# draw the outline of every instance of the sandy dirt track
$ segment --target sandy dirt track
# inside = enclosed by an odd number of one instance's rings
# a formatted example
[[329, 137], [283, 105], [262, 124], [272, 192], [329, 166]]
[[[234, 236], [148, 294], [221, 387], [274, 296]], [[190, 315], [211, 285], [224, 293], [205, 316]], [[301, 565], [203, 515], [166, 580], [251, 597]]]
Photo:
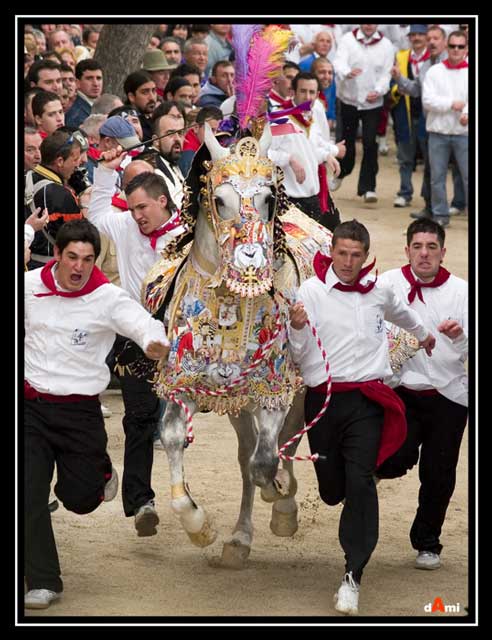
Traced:
[[[231, 616], [239, 623], [254, 615], [266, 623], [282, 623], [281, 617], [296, 616], [301, 624], [309, 617], [311, 622], [334, 623], [340, 620], [333, 606], [333, 596], [343, 574], [343, 553], [338, 541], [338, 523], [341, 506], [329, 507], [319, 500], [314, 471], [310, 462], [296, 463], [300, 526], [293, 538], [277, 538], [269, 529], [271, 506], [261, 501], [258, 491], [254, 510], [255, 536], [247, 568], [237, 572], [218, 567], [223, 540], [230, 533], [238, 513], [241, 489], [235, 433], [226, 418], [204, 413], [194, 419], [196, 441], [185, 454], [186, 477], [194, 497], [213, 516], [220, 535], [213, 545], [203, 550], [192, 546], [169, 507], [169, 476], [165, 451], [155, 451], [153, 483], [161, 523], [156, 537], [138, 539], [131, 518], [124, 518], [120, 496], [84, 518], [60, 508], [53, 517], [65, 588], [63, 599], [44, 612], [27, 612], [28, 616], [52, 617], [55, 623], [60, 616], [104, 616], [183, 617], [182, 623], [194, 623], [203, 615], [218, 623]], [[415, 467], [405, 478], [381, 482], [378, 487], [380, 502], [380, 540], [364, 574], [359, 605], [361, 614], [384, 620], [387, 616], [405, 617], [411, 623], [415, 616], [439, 617], [441, 613], [426, 613], [423, 607], [439, 596], [445, 605], [460, 605], [458, 616], [466, 615], [468, 599], [468, 435], [466, 431], [459, 462], [457, 484], [442, 535], [442, 569], [432, 572], [416, 570], [408, 534], [416, 508], [418, 477]], [[403, 264], [404, 232], [410, 220], [407, 213], [422, 208], [422, 199], [414, 197], [414, 208], [396, 209], [391, 205], [399, 184], [394, 146], [388, 157], [380, 158], [377, 205], [364, 205], [356, 195], [357, 169], [334, 195], [344, 221], [354, 217], [367, 225], [372, 238], [371, 254], [376, 256], [380, 272]], [[455, 274], [468, 280], [468, 217], [454, 217], [447, 232], [448, 254], [444, 264]], [[104, 400], [114, 413], [106, 422], [109, 435], [109, 452], [118, 471], [122, 473], [123, 443], [121, 395], [110, 391]], [[420, 166], [413, 183], [420, 189], [421, 175]], [[307, 453], [307, 444], [304, 439], [298, 451]]]

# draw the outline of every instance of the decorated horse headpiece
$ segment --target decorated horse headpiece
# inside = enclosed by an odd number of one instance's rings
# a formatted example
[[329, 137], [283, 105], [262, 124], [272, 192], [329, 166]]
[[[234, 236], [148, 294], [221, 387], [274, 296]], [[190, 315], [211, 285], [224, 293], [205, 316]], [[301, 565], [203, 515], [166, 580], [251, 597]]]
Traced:
[[[246, 137], [237, 142], [232, 151], [221, 148], [210, 130], [206, 134], [206, 141], [215, 161], [204, 164], [209, 172], [201, 178], [204, 183], [202, 206], [211, 224], [217, 241], [220, 247], [221, 263], [217, 277], [218, 282], [223, 280], [230, 291], [238, 293], [242, 296], [253, 297], [263, 294], [271, 288], [273, 280], [273, 253], [275, 222], [274, 212], [276, 207], [275, 199], [277, 176], [276, 168], [266, 155], [261, 154], [261, 144], [253, 137]], [[224, 206], [223, 199], [233, 203], [236, 215], [231, 215], [230, 206], [228, 215], [222, 217], [218, 201]], [[262, 138], [263, 143], [268, 136], [267, 130]]]
[[[221, 146], [206, 123], [205, 126], [205, 147], [211, 158], [204, 159], [205, 149], [200, 149], [187, 179], [182, 216], [192, 229], [201, 203], [221, 251], [221, 264], [216, 277], [217, 282], [224, 282], [230, 290], [243, 296], [254, 297], [271, 289], [273, 278], [273, 261], [285, 248], [285, 237], [277, 213], [284, 210], [288, 205], [282, 185], [283, 172], [269, 160], [267, 154], [271, 139], [269, 124], [265, 125], [265, 106], [272, 79], [280, 72], [286, 50], [293, 37], [292, 31], [273, 25], [233, 25], [233, 44], [235, 51], [236, 117], [239, 123], [239, 137], [228, 148]], [[227, 198], [229, 207], [220, 208], [218, 201]], [[196, 176], [197, 162], [207, 173]], [[265, 215], [265, 198], [268, 198], [269, 216]], [[199, 203], [197, 195], [198, 186], [201, 198]]]

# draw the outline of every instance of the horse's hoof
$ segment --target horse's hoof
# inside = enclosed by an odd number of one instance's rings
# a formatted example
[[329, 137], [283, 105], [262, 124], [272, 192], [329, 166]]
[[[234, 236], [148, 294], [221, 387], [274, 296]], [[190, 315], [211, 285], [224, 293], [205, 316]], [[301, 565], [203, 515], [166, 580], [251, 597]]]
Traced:
[[222, 553], [221, 564], [224, 567], [232, 569], [243, 569], [250, 554], [250, 546], [245, 545], [238, 541], [224, 542]]
[[288, 537], [293, 536], [298, 529], [297, 513], [297, 506], [294, 511], [285, 513], [278, 511], [274, 508], [272, 510], [272, 517], [270, 523], [270, 529], [276, 536], [283, 537]]
[[187, 531], [187, 534], [191, 542], [196, 546], [201, 547], [205, 547], [210, 545], [216, 540], [218, 533], [217, 531], [207, 517], [201, 529], [197, 532], [191, 532]]

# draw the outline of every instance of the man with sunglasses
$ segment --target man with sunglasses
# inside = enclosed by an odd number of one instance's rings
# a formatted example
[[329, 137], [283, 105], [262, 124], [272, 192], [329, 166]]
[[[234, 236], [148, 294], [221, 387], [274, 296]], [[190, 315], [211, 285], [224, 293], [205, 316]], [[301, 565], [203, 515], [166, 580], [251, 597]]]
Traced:
[[468, 197], [468, 63], [466, 59], [468, 52], [466, 33], [454, 30], [449, 36], [447, 45], [448, 58], [441, 63], [432, 67], [426, 75], [423, 85], [423, 105], [427, 112], [426, 127], [429, 134], [429, 158], [431, 173], [431, 194], [433, 218], [443, 227], [449, 224], [449, 207], [446, 190], [447, 171], [451, 156], [454, 155], [463, 183], [466, 201]]
[[47, 225], [40, 231], [36, 232], [34, 240], [31, 246], [31, 259], [28, 265], [29, 269], [41, 267], [54, 257], [54, 239], [59, 229], [65, 221], [82, 218], [77, 199], [73, 191], [68, 185], [68, 181], [79, 165], [83, 147], [80, 132], [70, 133], [58, 130], [46, 137], [40, 145], [41, 163], [26, 174], [25, 200], [25, 215], [26, 219], [38, 206], [41, 212], [47, 208], [49, 216]]
[[[427, 49], [430, 55], [427, 59], [418, 65], [418, 72], [413, 79], [404, 77], [398, 65], [394, 66], [391, 73], [392, 77], [396, 82], [398, 89], [398, 93], [415, 98], [422, 97], [424, 78], [431, 67], [440, 63], [447, 59], [448, 53], [446, 45], [447, 41], [446, 31], [440, 25], [430, 25], [427, 31]], [[452, 202], [452, 207], [456, 210], [463, 208], [464, 195], [459, 172], [453, 159], [452, 163], [454, 196]], [[428, 151], [428, 133], [426, 128], [426, 136], [420, 140], [424, 158], [424, 193], [430, 190], [430, 184], [431, 178]], [[426, 205], [421, 211], [410, 213], [410, 217], [416, 219], [431, 219], [433, 215], [431, 203], [426, 198]]]

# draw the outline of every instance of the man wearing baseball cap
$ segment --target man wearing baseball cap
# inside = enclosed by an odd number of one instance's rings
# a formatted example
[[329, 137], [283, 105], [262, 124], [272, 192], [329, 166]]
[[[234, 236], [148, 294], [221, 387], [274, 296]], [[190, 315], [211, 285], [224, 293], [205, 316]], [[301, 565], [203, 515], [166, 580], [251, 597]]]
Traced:
[[99, 147], [101, 151], [106, 151], [115, 148], [119, 145], [125, 150], [140, 144], [140, 141], [136, 134], [134, 127], [129, 121], [120, 116], [111, 116], [101, 126], [99, 130], [100, 140]]

